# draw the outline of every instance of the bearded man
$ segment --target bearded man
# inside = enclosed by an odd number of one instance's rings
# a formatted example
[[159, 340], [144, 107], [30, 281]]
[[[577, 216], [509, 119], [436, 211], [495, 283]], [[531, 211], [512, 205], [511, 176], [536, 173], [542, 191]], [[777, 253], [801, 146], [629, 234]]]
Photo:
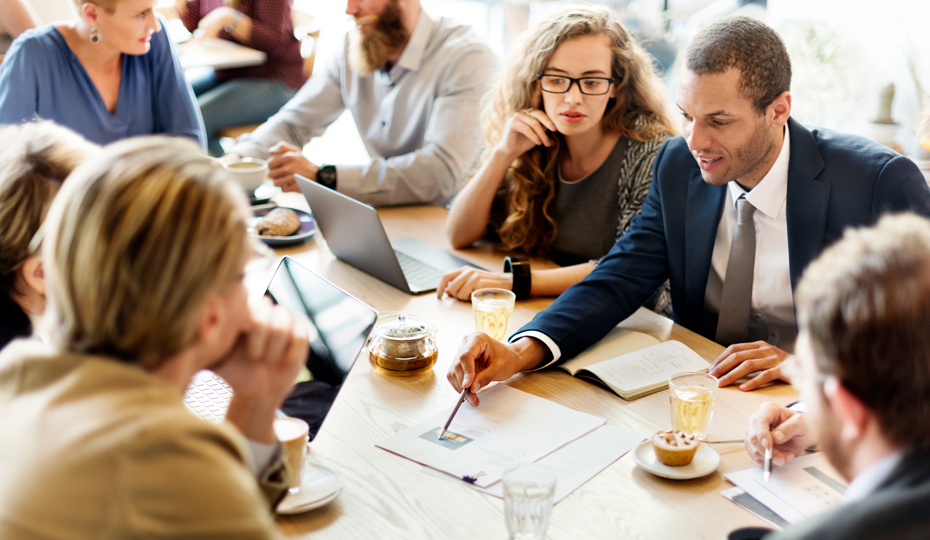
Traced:
[[809, 129], [791, 118], [790, 59], [779, 34], [760, 21], [746, 17], [728, 17], [707, 27], [697, 34], [686, 51], [676, 97], [681, 114], [682, 136], [669, 139], [657, 152], [651, 186], [640, 214], [593, 271], [503, 344], [478, 333], [466, 338], [448, 377], [455, 388], [471, 387], [469, 401], [477, 406], [477, 390], [494, 380], [504, 380], [516, 373], [570, 359], [605, 336], [613, 327], [636, 311], [667, 279], [670, 283], [675, 322], [728, 347], [709, 369], [723, 387], [761, 371], [739, 387], [747, 391], [782, 377], [780, 365], [792, 348], [797, 334], [793, 291], [805, 267], [850, 226], [872, 225], [883, 213], [908, 210], [930, 216], [930, 189], [914, 162], [878, 144], [860, 137], [819, 129]]
[[[348, 0], [346, 13], [354, 18], [357, 27], [346, 35], [343, 48], [306, 82], [299, 92], [275, 115], [250, 134], [240, 137], [233, 151], [234, 155], [269, 159], [269, 177], [283, 190], [298, 191], [294, 177], [296, 173], [364, 202], [378, 206], [427, 203], [444, 205], [458, 190], [477, 159], [481, 144], [479, 125], [479, 102], [499, 64], [494, 54], [471, 29], [444, 18], [432, 19], [417, 0]], [[348, 108], [372, 160], [361, 166], [312, 163], [300, 151], [313, 137], [319, 136]]]

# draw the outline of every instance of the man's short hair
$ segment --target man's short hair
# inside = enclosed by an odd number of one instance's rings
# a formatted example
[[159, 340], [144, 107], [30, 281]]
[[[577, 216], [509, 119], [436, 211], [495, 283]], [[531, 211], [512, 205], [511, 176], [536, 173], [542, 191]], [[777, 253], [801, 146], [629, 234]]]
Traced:
[[742, 95], [751, 100], [756, 111], [761, 115], [772, 102], [782, 93], [790, 90], [791, 74], [790, 58], [783, 41], [773, 29], [756, 19], [743, 16], [731, 16], [718, 21], [704, 28], [693, 38], [686, 51], [686, 68], [696, 75], [719, 74], [733, 68], [740, 70], [740, 90]]
[[834, 376], [875, 414], [884, 434], [894, 445], [915, 450], [930, 450], [930, 351], [930, 220], [911, 214], [883, 217], [875, 227], [848, 230], [842, 239], [823, 253], [805, 272], [797, 291], [798, 320], [801, 331], [809, 334], [818, 369], [821, 373]]

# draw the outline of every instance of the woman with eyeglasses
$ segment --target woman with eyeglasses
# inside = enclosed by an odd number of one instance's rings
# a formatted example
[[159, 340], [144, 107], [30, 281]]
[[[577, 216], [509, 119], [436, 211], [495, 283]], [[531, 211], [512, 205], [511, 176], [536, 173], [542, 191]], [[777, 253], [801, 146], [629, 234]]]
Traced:
[[[514, 262], [509, 274], [463, 268], [444, 275], [437, 292], [468, 301], [472, 291], [489, 286], [513, 290], [519, 297], [557, 295], [584, 278], [622, 235], [641, 208], [652, 179], [652, 165], [661, 143], [677, 132], [665, 105], [665, 90], [647, 54], [609, 9], [593, 7], [572, 7], [549, 16], [521, 35], [498, 85], [486, 105], [483, 126], [486, 148], [483, 165], [463, 188], [450, 207], [447, 234], [454, 247], [463, 248], [483, 238], [499, 240], [506, 250], [534, 256], [548, 256], [562, 268], [529, 271], [526, 261]], [[656, 307], [661, 313], [669, 306], [667, 291]]]
[[87, 157], [97, 151], [97, 147], [69, 130], [48, 122], [35, 122], [17, 126], [0, 127], [0, 350], [15, 338], [32, 335], [32, 319], [42, 314], [45, 308], [46, 291], [43, 264], [39, 253], [42, 237], [41, 226], [50, 205], [66, 177]]

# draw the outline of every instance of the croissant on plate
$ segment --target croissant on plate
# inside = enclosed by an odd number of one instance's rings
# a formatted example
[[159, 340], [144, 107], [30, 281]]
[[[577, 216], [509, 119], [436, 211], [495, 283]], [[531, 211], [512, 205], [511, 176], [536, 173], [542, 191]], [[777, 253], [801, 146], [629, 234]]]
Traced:
[[293, 210], [285, 208], [276, 208], [255, 222], [254, 230], [257, 234], [263, 236], [287, 236], [296, 232], [300, 227], [300, 221], [298, 216]]

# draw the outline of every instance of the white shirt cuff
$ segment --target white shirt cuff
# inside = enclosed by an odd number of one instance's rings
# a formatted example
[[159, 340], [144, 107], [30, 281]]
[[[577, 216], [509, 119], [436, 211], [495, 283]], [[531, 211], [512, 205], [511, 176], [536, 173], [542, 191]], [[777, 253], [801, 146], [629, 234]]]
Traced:
[[260, 477], [267, 468], [279, 453], [278, 449], [281, 444], [278, 440], [273, 444], [264, 444], [248, 439], [246, 439], [251, 451], [251, 462], [248, 464], [250, 469], [256, 477]]
[[547, 367], [557, 361], [558, 361], [561, 355], [561, 351], [554, 341], [547, 335], [538, 331], [531, 330], [515, 334], [509, 338], [508, 343], [512, 343], [523, 337], [532, 337], [542, 342], [550, 351], [552, 355], [552, 360], [544, 365], [527, 371], [536, 371]]

